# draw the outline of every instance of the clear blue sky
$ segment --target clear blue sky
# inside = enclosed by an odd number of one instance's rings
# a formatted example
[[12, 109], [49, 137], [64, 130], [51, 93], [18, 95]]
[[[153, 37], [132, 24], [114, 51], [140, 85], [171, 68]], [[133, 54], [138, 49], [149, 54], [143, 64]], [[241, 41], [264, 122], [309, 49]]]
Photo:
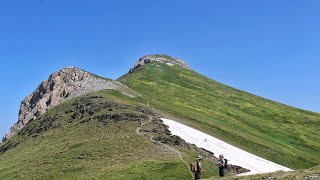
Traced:
[[181, 58], [187, 62], [192, 68], [200, 73], [231, 86], [274, 100], [293, 106], [320, 112], [320, 1], [316, 0], [263, 0], [219, 0], [157, 0], [89, 0], [0, 0], [0, 57], [1, 63], [0, 80], [1, 84], [0, 95], [0, 136], [2, 137], [17, 120], [20, 103], [24, 97], [31, 93], [44, 80], [53, 72], [70, 65], [76, 66], [99, 75], [115, 79], [126, 73], [139, 57], [146, 54], [161, 53]]

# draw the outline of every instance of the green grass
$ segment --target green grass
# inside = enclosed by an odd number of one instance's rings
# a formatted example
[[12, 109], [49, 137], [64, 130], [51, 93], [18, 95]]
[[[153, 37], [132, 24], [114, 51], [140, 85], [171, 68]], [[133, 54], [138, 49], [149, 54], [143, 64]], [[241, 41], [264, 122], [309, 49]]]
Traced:
[[[103, 124], [94, 119], [84, 123], [81, 121], [89, 118], [108, 113], [107, 110], [103, 109], [97, 112], [92, 116], [86, 115], [83, 117], [75, 120], [71, 118], [72, 112], [68, 114], [68, 110], [74, 110], [72, 105], [76, 100], [72, 100], [62, 104], [51, 110], [43, 116], [27, 125], [22, 132], [14, 137], [13, 141], [21, 142], [20, 144], [1, 155], [0, 172], [1, 179], [11, 179], [17, 176], [22, 179], [61, 179], [83, 178], [85, 179], [97, 176], [100, 174], [107, 174], [109, 167], [118, 166], [125, 169], [143, 161], [155, 161], [160, 164], [165, 163], [172, 159], [172, 163], [183, 165], [171, 152], [162, 152], [159, 145], [151, 143], [148, 139], [135, 133], [135, 129], [141, 124], [137, 121], [121, 121], [114, 123]], [[113, 109], [113, 113], [133, 111], [131, 113], [139, 114], [133, 110], [127, 109], [121, 109], [116, 112]], [[114, 97], [110, 96], [107, 100], [103, 98], [94, 101], [107, 102]], [[58, 117], [53, 123], [50, 123], [48, 117]], [[150, 171], [145, 171], [146, 176], [153, 173]], [[56, 128], [53, 128], [52, 124], [58, 124]], [[49, 127], [42, 132], [41, 128]]]
[[320, 177], [320, 166], [318, 166], [305, 170], [301, 170], [290, 172], [282, 172], [282, 171], [271, 173], [255, 175], [249, 176], [239, 177], [235, 177], [217, 178], [218, 177], [211, 178], [207, 178], [211, 180], [218, 179], [224, 179], [243, 180], [248, 180], [267, 179], [272, 179], [291, 180], [299, 180], [303, 179], [310, 180], [318, 180]]
[[[146, 115], [152, 112], [145, 107], [139, 105], [136, 98], [131, 98], [123, 95], [117, 91], [109, 90], [105, 90], [98, 92], [89, 94], [85, 96], [67, 101], [51, 109], [45, 114], [35, 120], [30, 122], [20, 133], [15, 135], [10, 141], [5, 141], [0, 148], [10, 144], [18, 144], [13, 148], [11, 148], [0, 155], [0, 174], [1, 180], [10, 179], [192, 179], [187, 166], [178, 158], [176, 154], [161, 144], [151, 142], [148, 135], [138, 135], [135, 131], [140, 125], [140, 120], [146, 121], [148, 119]], [[184, 154], [184, 158], [191, 163], [197, 154], [194, 150], [183, 147], [174, 147], [179, 149]], [[123, 117], [115, 122], [108, 119], [98, 119], [104, 115], [126, 115], [130, 118]], [[155, 123], [147, 123], [144, 129], [149, 131], [157, 127]], [[79, 113], [78, 112], [82, 112], [81, 116], [72, 119], [73, 115]], [[213, 172], [209, 172], [206, 176], [211, 177], [217, 174]], [[136, 116], [141, 119], [136, 120]]]
[[[146, 161], [131, 165], [125, 167], [111, 166], [106, 173], [102, 173], [102, 174], [97, 176], [99, 180], [100, 179], [112, 179], [116, 180], [121, 179], [156, 179], [190, 179], [190, 175], [186, 172], [186, 168], [178, 161], [169, 161], [169, 160], [165, 162], [153, 161]], [[152, 173], [149, 172], [154, 172]]]
[[295, 108], [259, 97], [230, 87], [205, 77], [193, 71], [186, 70], [178, 67], [172, 67], [158, 63], [150, 63], [133, 72], [122, 77], [118, 80], [142, 95], [139, 102], [147, 104], [184, 123], [194, 127], [243, 149], [267, 159], [285, 166], [295, 169], [309, 168], [316, 165], [320, 164], [320, 114]]

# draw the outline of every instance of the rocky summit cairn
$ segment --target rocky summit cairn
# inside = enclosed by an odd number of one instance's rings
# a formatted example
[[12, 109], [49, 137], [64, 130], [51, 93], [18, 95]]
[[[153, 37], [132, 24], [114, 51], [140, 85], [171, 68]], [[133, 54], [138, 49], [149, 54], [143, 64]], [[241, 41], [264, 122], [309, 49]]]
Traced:
[[12, 126], [9, 133], [7, 133], [3, 140], [9, 138], [21, 129], [28, 123], [32, 120], [38, 117], [49, 109], [68, 99], [83, 95], [91, 92], [100, 90], [105, 89], [111, 89], [118, 90], [124, 94], [130, 96], [137, 96], [134, 92], [119, 82], [107, 79], [101, 78], [97, 76], [82, 70], [75, 67], [70, 66], [61, 70], [50, 75], [48, 80], [43, 81], [35, 91], [24, 99], [21, 104], [19, 113], [18, 122]]
[[187, 63], [177, 58], [174, 58], [170, 56], [166, 55], [147, 55], [142, 57], [135, 63], [135, 64], [133, 68], [131, 68], [129, 72], [131, 72], [146, 64], [153, 62], [157, 62], [166, 64], [170, 66], [176, 66], [184, 68], [190, 70], [190, 68]]

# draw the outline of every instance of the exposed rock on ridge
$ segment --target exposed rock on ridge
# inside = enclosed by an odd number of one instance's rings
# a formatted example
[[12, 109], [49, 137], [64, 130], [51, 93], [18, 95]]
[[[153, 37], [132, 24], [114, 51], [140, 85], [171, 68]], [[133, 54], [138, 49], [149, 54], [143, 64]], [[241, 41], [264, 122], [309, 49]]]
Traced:
[[118, 90], [124, 94], [130, 96], [136, 96], [137, 94], [119, 82], [107, 79], [101, 78], [92, 74], [77, 68], [73, 67], [68, 67], [61, 70], [50, 75], [48, 80], [43, 81], [35, 91], [24, 99], [21, 104], [19, 113], [18, 122], [11, 128], [10, 132], [5, 135], [4, 139], [9, 138], [22, 128], [29, 122], [34, 119], [38, 117], [49, 109], [68, 99], [69, 99], [86, 94], [90, 92], [96, 91], [104, 89], [111, 89]]
[[136, 69], [146, 64], [153, 62], [158, 62], [166, 64], [170, 66], [176, 66], [184, 68], [190, 70], [190, 68], [188, 64], [181, 60], [177, 58], [174, 58], [170, 56], [164, 55], [147, 55], [142, 57], [135, 63], [135, 64], [133, 68], [131, 68], [129, 72], [131, 72]]

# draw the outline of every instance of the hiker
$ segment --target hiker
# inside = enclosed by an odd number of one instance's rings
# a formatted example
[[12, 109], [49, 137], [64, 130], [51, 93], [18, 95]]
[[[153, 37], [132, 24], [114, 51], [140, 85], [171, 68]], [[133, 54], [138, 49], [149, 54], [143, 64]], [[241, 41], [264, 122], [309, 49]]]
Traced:
[[219, 173], [220, 177], [224, 177], [224, 174], [227, 163], [226, 165], [226, 159], [225, 161], [224, 156], [225, 155], [221, 154], [220, 153], [219, 158], [217, 165], [219, 166]]
[[197, 162], [193, 163], [194, 167], [194, 178], [195, 180], [199, 180], [201, 175], [201, 171], [204, 172], [206, 171], [202, 168], [201, 164], [200, 160], [201, 162], [202, 157], [200, 156], [199, 155], [196, 159], [196, 161]]

